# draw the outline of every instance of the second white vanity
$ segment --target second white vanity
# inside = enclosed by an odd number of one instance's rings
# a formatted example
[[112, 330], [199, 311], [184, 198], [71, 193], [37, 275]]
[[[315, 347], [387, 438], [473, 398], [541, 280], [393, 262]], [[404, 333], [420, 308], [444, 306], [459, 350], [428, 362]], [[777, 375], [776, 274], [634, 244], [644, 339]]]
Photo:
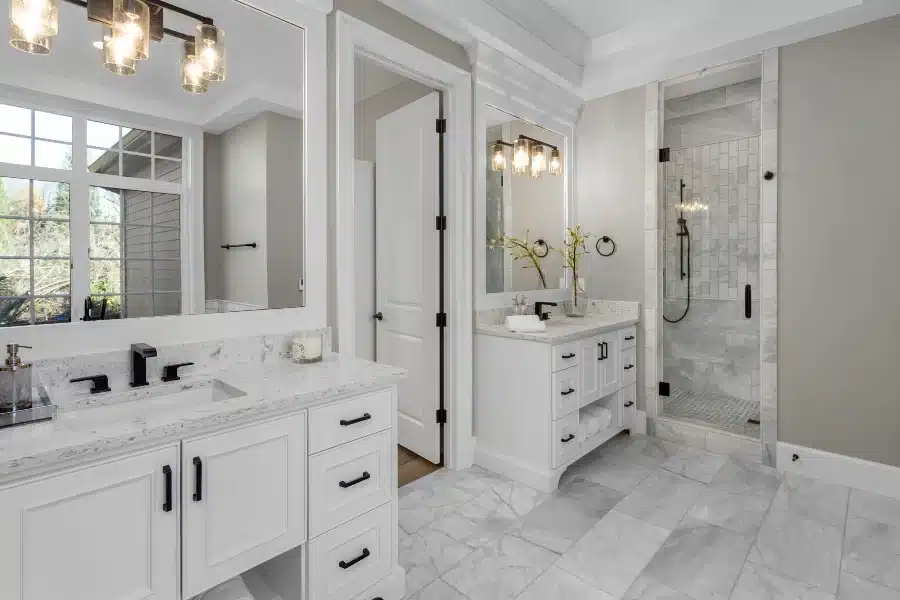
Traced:
[[557, 488], [560, 477], [569, 465], [623, 431], [634, 427], [636, 418], [636, 317], [602, 314], [579, 318], [551, 317], [545, 333], [521, 333], [508, 331], [504, 325], [477, 325], [475, 339], [475, 428], [477, 443], [475, 462], [485, 468], [505, 475], [543, 491], [551, 491]]

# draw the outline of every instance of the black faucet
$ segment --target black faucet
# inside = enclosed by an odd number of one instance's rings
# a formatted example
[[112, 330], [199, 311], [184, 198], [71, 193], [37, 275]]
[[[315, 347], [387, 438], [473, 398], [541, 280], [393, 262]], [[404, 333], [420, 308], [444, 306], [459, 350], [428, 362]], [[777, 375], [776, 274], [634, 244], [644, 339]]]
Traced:
[[142, 387], [148, 385], [147, 378], [147, 368], [146, 360], [157, 356], [157, 352], [156, 348], [145, 343], [137, 343], [131, 345], [132, 371], [132, 378], [130, 384], [131, 387]]
[[544, 312], [542, 307], [549, 306], [557, 306], [556, 302], [540, 302], [535, 302], [534, 307], [535, 314], [538, 316], [541, 321], [549, 320], [550, 316], [550, 312]]

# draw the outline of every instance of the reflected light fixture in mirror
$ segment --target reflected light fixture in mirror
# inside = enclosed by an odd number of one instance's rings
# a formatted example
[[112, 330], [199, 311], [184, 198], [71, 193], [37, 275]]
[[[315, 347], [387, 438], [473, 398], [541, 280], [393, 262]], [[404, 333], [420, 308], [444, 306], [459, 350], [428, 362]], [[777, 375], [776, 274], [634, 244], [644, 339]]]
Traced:
[[195, 41], [197, 52], [197, 56], [203, 69], [203, 77], [209, 81], [220, 82], [226, 80], [226, 50], [223, 31], [213, 25], [207, 24], [197, 25], [197, 32]]
[[502, 171], [506, 169], [507, 163], [504, 144], [502, 142], [498, 142], [493, 145], [492, 154], [492, 171]]
[[530, 142], [524, 138], [518, 138], [514, 145], [513, 172], [517, 174], [524, 174], [526, 173], [530, 163]]
[[535, 179], [539, 178], [546, 170], [547, 166], [545, 149], [543, 145], [539, 144], [535, 144], [532, 149], [531, 164], [531, 177]]
[[58, 34], [58, 7], [57, 0], [11, 0], [9, 22], [10, 28], [10, 44], [18, 50], [31, 54], [46, 55], [51, 53], [53, 37]]
[[112, 35], [116, 41], [120, 53], [131, 52], [129, 57], [138, 60], [145, 60], [149, 58], [149, 52], [150, 12], [148, 4], [141, 0], [113, 0], [113, 11]]
[[190, 41], [184, 41], [184, 56], [182, 60], [182, 88], [186, 91], [193, 94], [200, 94], [207, 93], [209, 88], [209, 83], [203, 76], [203, 67], [196, 55], [196, 47], [194, 42]]
[[562, 166], [561, 162], [560, 153], [558, 149], [553, 149], [551, 152], [551, 157], [549, 165], [549, 173], [552, 175], [560, 175], [562, 171]]
[[136, 72], [136, 62], [135, 55], [134, 40], [127, 36], [115, 35], [111, 27], [104, 27], [104, 43], [103, 50], [104, 68], [114, 74], [126, 76], [133, 76]]

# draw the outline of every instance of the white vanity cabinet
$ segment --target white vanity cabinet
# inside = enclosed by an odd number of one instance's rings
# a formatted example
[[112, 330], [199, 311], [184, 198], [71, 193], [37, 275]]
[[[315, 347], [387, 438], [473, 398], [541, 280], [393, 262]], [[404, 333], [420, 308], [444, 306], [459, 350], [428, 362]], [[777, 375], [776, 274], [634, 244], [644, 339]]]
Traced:
[[[551, 491], [557, 487], [560, 476], [570, 464], [634, 424], [636, 416], [636, 368], [634, 364], [636, 329], [629, 320], [619, 326], [593, 325], [587, 319], [578, 331], [572, 332], [578, 325], [548, 325], [548, 334], [514, 334], [497, 327], [486, 326], [477, 331], [475, 343], [475, 410], [476, 464], [542, 490]], [[582, 413], [593, 405], [609, 409], [610, 423], [589, 436], [582, 422]], [[556, 343], [553, 338], [554, 327], [565, 328], [567, 340]]]
[[185, 598], [189, 598], [303, 543], [306, 539], [306, 412], [197, 439], [184, 442], [181, 459], [184, 482], [182, 493], [182, 515], [183, 590]]
[[126, 600], [174, 600], [179, 598], [179, 530], [181, 517], [178, 500], [180, 475], [178, 446], [171, 446], [11, 486], [0, 492], [0, 597], [18, 600]]

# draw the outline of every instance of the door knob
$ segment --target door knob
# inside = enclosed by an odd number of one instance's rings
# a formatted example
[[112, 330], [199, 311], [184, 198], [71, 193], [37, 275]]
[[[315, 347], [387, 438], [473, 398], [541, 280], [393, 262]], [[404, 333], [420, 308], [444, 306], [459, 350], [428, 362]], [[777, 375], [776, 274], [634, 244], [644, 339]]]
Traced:
[[374, 315], [373, 314], [373, 318], [379, 321], [382, 321], [384, 317], [382, 312], [379, 312]]

